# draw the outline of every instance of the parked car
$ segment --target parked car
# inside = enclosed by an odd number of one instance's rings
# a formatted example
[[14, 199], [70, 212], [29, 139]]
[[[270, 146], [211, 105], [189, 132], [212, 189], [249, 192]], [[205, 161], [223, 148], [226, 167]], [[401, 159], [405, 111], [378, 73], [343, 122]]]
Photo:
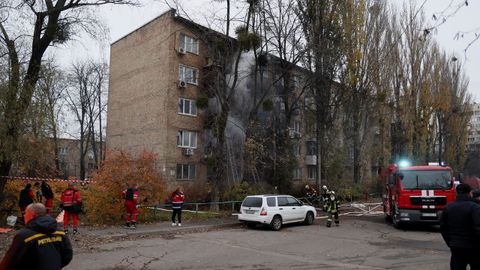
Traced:
[[307, 225], [312, 225], [316, 216], [316, 211], [314, 207], [309, 205], [305, 205], [297, 199], [289, 195], [253, 195], [251, 196], [247, 196], [242, 203], [238, 217], [238, 220], [245, 223], [252, 228], [259, 224], [269, 225], [272, 229], [277, 231], [281, 229], [283, 224], [302, 222]]

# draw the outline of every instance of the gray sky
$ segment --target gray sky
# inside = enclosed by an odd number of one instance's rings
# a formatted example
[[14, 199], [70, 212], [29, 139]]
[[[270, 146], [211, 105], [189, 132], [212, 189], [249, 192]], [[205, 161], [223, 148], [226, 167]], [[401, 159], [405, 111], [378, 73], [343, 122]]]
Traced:
[[[94, 57], [104, 57], [108, 62], [109, 56], [109, 44], [134, 30], [170, 8], [161, 0], [142, 0], [143, 7], [136, 8], [123, 6], [98, 7], [98, 12], [110, 30], [110, 40], [101, 42], [96, 42], [85, 36], [81, 41], [71, 43], [66, 47], [58, 49], [54, 51], [60, 63], [66, 64], [90, 54]], [[453, 54], [464, 63], [467, 75], [470, 79], [469, 90], [475, 101], [480, 102], [480, 40], [473, 44], [465, 54], [464, 50], [474, 37], [475, 29], [480, 35], [480, 0], [469, 0], [469, 7], [462, 7], [455, 15], [451, 17], [433, 33], [440, 46], [449, 54]], [[211, 13], [222, 12], [225, 4], [221, 2], [214, 2], [210, 0], [185, 0], [180, 1], [193, 20], [205, 25], [213, 24]], [[425, 6], [425, 15], [430, 23], [435, 23], [432, 18], [432, 14], [438, 14], [453, 4], [447, 11], [446, 14], [453, 12], [457, 4], [466, 2], [464, 0], [426, 0]], [[402, 4], [400, 3], [412, 1], [422, 4], [425, 0], [389, 0], [393, 3]], [[455, 41], [455, 35], [460, 31], [474, 31]]]

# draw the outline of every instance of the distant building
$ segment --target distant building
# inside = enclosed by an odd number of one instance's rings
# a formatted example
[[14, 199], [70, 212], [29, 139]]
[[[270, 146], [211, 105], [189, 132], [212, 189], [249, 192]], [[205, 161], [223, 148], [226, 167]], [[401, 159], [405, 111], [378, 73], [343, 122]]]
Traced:
[[470, 121], [468, 125], [468, 129], [467, 150], [470, 151], [480, 151], [480, 104], [475, 102], [472, 106], [472, 115]]
[[[80, 179], [80, 141], [75, 139], [58, 139], [58, 145], [59, 143], [58, 152], [60, 174], [62, 178], [73, 178]], [[96, 165], [94, 157], [94, 151], [90, 148], [86, 153], [84, 161], [86, 175], [87, 179], [96, 168]]]

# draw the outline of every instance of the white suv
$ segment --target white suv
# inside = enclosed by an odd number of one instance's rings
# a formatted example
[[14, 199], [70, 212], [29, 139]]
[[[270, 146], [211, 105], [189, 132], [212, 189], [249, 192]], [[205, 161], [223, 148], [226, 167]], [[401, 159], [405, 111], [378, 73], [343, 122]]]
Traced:
[[275, 230], [280, 230], [283, 224], [302, 222], [308, 225], [313, 224], [316, 214], [315, 208], [309, 205], [305, 205], [300, 201], [289, 195], [255, 195], [251, 196], [247, 196], [242, 203], [238, 220], [245, 223], [250, 227], [254, 227], [258, 224], [266, 224], [271, 226]]

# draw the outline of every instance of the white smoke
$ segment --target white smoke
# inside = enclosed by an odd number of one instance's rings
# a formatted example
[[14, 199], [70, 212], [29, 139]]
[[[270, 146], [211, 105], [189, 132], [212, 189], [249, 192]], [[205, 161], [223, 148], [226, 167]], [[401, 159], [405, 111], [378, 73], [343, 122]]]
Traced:
[[[234, 79], [232, 74], [227, 80], [230, 85], [230, 89], [235, 92], [233, 94], [233, 99], [230, 103], [230, 111], [228, 117], [225, 133], [227, 145], [226, 146], [226, 151], [228, 166], [228, 178], [233, 182], [237, 182], [243, 180], [243, 163], [244, 147], [246, 136], [246, 129], [248, 125], [248, 119], [251, 111], [254, 105], [252, 100], [254, 87], [254, 71], [255, 59], [253, 51], [241, 55], [238, 68], [238, 79], [235, 88], [232, 90], [232, 86]], [[235, 70], [233, 66], [231, 70]]]

